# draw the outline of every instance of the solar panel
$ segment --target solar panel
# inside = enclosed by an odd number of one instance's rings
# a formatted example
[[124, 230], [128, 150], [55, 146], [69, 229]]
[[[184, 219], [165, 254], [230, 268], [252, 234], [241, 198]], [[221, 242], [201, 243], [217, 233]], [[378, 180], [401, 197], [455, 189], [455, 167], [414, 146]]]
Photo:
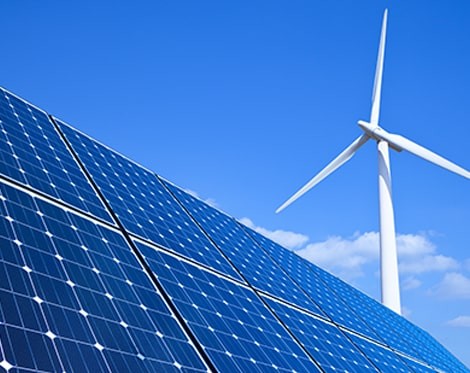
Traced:
[[355, 331], [375, 339], [379, 339], [375, 332], [350, 308], [345, 300], [340, 295], [330, 290], [322, 280], [310, 269], [313, 265], [297, 255], [293, 252], [284, 248], [260, 234], [241, 224], [247, 233], [280, 265], [288, 272], [292, 279], [302, 286], [303, 289], [321, 308], [335, 323], [345, 326]]
[[0, 96], [0, 368], [8, 372], [59, 371], [173, 371], [177, 372], [236, 371], [303, 371], [464, 372], [470, 371], [427, 333], [334, 276], [285, 249], [141, 166], [2, 89]]
[[225, 253], [250, 283], [259, 289], [288, 300], [317, 314], [325, 316], [323, 312], [316, 305], [285, 273], [251, 238], [238, 224], [234, 219], [201, 201], [168, 182], [163, 182], [167, 186], [219, 248]]
[[1, 213], [0, 234], [1, 243], [0, 278], [0, 329], [2, 366], [28, 371], [132, 371], [148, 371], [167, 370], [181, 366], [190, 371], [208, 371], [198, 353], [121, 235], [114, 230], [72, 213], [62, 207], [50, 203], [7, 185], [0, 184]]
[[445, 371], [449, 370], [453, 372], [466, 371], [466, 368], [449, 357], [449, 353], [440, 345], [436, 342], [427, 344], [425, 339], [419, 340], [425, 337], [418, 327], [412, 324], [402, 317], [390, 310], [371, 298], [325, 271], [309, 263], [310, 268], [324, 281], [329, 288], [347, 300], [349, 306], [362, 318], [368, 320], [368, 324], [380, 338], [383, 341], [394, 349]]
[[[460, 363], [454, 361], [453, 365], [449, 365], [453, 357], [434, 340], [430, 341], [421, 341], [428, 347], [417, 350], [406, 341], [419, 339], [418, 335], [423, 332], [410, 323], [345, 283], [308, 262], [249, 228], [244, 227], [247, 232], [255, 238], [263, 248], [287, 268], [288, 273], [302, 284], [302, 286], [332, 319], [336, 322], [363, 334], [381, 343], [388, 343], [398, 350], [406, 352], [416, 358], [425, 359], [438, 366], [455, 371], [462, 369]], [[369, 309], [364, 310], [365, 303], [376, 312]], [[435, 345], [431, 353], [429, 349], [433, 345]], [[446, 361], [446, 365], [442, 365], [442, 361]], [[355, 314], [361, 312], [361, 317]], [[409, 338], [402, 338], [406, 334]]]
[[121, 222], [128, 231], [142, 238], [146, 239], [227, 274], [235, 278], [239, 278], [237, 273], [203, 233], [162, 185], [153, 173], [82, 134], [57, 119], [57, 122], [93, 179]]
[[271, 300], [266, 300], [270, 306], [287, 326], [299, 339], [325, 371], [335, 371], [350, 372], [370, 370], [376, 370], [374, 366], [337, 326], [320, 319], [287, 305]]
[[295, 371], [320, 371], [317, 367], [263, 303], [257, 294], [242, 284], [204, 270], [156, 249], [137, 242], [139, 249], [184, 318], [218, 369], [228, 371], [262, 371], [266, 370]]
[[425, 344], [432, 352], [434, 358], [438, 357], [439, 361], [449, 367], [449, 370], [457, 372], [468, 372], [468, 369], [436, 340], [430, 335], [425, 331], [408, 322], [408, 329], [413, 330], [413, 335], [409, 338], [414, 338], [421, 343]]
[[35, 190], [46, 194], [91, 214], [96, 217], [110, 222], [112, 221], [101, 202], [56, 131], [46, 113], [12, 94], [0, 87], [0, 173], [15, 181], [30, 187]]
[[410, 360], [398, 355], [388, 348], [352, 334], [348, 334], [349, 338], [370, 358], [375, 366], [382, 372], [388, 372], [392, 373], [397, 372], [403, 372], [416, 371], [415, 369], [411, 369], [411, 365], [421, 368], [417, 371], [430, 372], [434, 371], [418, 363], [414, 363]]

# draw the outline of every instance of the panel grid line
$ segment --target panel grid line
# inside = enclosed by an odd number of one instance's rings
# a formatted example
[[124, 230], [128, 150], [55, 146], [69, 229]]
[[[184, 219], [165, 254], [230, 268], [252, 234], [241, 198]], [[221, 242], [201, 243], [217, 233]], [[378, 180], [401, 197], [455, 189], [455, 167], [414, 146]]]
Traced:
[[178, 320], [180, 325], [188, 336], [209, 369], [214, 372], [216, 371], [215, 367], [205, 351], [201, 347], [191, 329], [187, 325], [184, 319], [172, 302], [170, 297], [146, 262], [144, 257], [137, 248], [132, 239], [112, 209], [110, 205], [92, 178], [90, 174], [77, 155], [52, 116], [49, 116], [59, 134], [68, 147], [68, 149], [79, 165], [101, 200], [106, 207], [108, 212], [119, 227], [121, 233], [137, 258], [140, 264], [146, 273], [151, 279], [153, 283], [163, 297], [167, 305]]
[[[384, 340], [380, 342], [363, 335], [359, 333], [359, 337], [366, 340], [370, 340], [374, 341], [378, 345], [384, 345], [389, 349], [397, 354], [408, 357], [412, 359], [418, 359], [424, 364], [429, 365], [425, 360], [425, 359], [420, 356], [416, 356], [410, 355], [405, 351], [403, 351]], [[326, 289], [338, 296], [337, 291], [334, 289], [324, 280], [314, 272], [311, 270], [313, 264], [309, 263], [309, 269], [319, 281], [321, 281]], [[370, 314], [373, 312], [368, 305], [362, 305], [368, 309]], [[359, 315], [358, 316], [362, 321], [363, 319]], [[367, 321], [363, 321], [368, 325]], [[333, 277], [333, 275], [329, 274], [328, 275]], [[354, 289], [354, 290], [359, 292], [359, 290]], [[344, 328], [348, 331], [349, 332], [348, 328]], [[353, 334], [358, 334], [357, 331]], [[379, 338], [382, 339], [384, 338]]]
[[[357, 317], [360, 320], [366, 325], [370, 327], [374, 332], [377, 338], [373, 338], [358, 331], [350, 328], [346, 326], [339, 324], [340, 328], [346, 331], [346, 335], [349, 337], [350, 334], [356, 335], [361, 338], [367, 341], [370, 341], [379, 346], [384, 346], [388, 349], [392, 351], [399, 356], [405, 357], [409, 359], [415, 359], [422, 364], [429, 365], [424, 358], [415, 356], [403, 351], [389, 343], [375, 331], [370, 323], [360, 315], [346, 302], [345, 303], [346, 305]], [[331, 287], [323, 278], [313, 271], [314, 265], [307, 261], [309, 271], [318, 281], [322, 283], [323, 287], [332, 293], [340, 297], [336, 290]], [[358, 344], [351, 340], [356, 344], [359, 349], [363, 350]], [[403, 363], [406, 364], [408, 363], [402, 359]], [[353, 289], [356, 291], [361, 293], [358, 289]], [[300, 257], [299, 256], [300, 260], [305, 260]], [[327, 275], [334, 277], [333, 275], [329, 274]], [[296, 253], [292, 253], [293, 255], [297, 255]], [[339, 278], [338, 281], [343, 282]], [[373, 312], [372, 309], [368, 311]], [[367, 309], [369, 307], [366, 305]]]
[[[325, 319], [320, 316], [313, 314], [312, 312], [285, 300], [281, 300], [293, 308], [297, 308], [303, 312], [311, 315], [320, 319], [324, 319], [336, 326], [349, 341], [360, 350], [362, 354], [371, 364], [375, 366], [374, 362], [360, 349], [348, 335], [348, 334], [343, 331], [343, 328], [354, 333], [362, 336], [366, 339], [374, 340], [371, 338], [363, 335], [359, 332], [342, 325], [337, 322], [332, 318]], [[311, 295], [305, 291], [301, 285], [281, 266], [272, 256], [252, 235], [248, 234], [249, 236], [258, 247], [265, 252], [268, 257], [285, 273], [287, 277], [301, 289], [303, 293], [325, 313], [325, 316], [329, 314], [324, 310], [322, 306], [315, 302]], [[246, 231], [247, 227], [243, 224], [235, 219], [237, 223], [242, 229]], [[350, 311], [354, 312], [353, 310]]]
[[201, 228], [205, 230], [219, 250], [227, 256], [238, 270], [253, 287], [290, 301], [295, 302], [299, 305], [327, 318], [328, 317], [315, 303], [308, 299], [297, 285], [291, 281], [279, 267], [255, 245], [253, 241], [245, 231], [239, 227], [235, 219], [223, 212], [210, 206], [171, 183], [162, 180], [163, 184], [167, 187], [197, 222]]
[[[39, 294], [35, 284], [31, 277], [31, 270], [28, 268], [22, 267], [17, 268], [26, 270], [26, 276], [32, 289], [35, 294]], [[54, 347], [57, 357], [62, 369], [65, 371], [65, 366], [59, 354], [56, 342], [52, 338], [52, 343]], [[43, 308], [39, 307], [39, 311], [41, 315], [43, 321], [48, 330], [51, 330], [51, 327], [45, 315]], [[22, 250], [19, 250], [20, 256], [23, 263], [27, 263], [26, 258], [25, 260], [25, 255]], [[13, 232], [16, 241], [19, 243], [21, 242], [18, 239], [18, 234], [15, 229]], [[4, 207], [5, 211], [9, 216], [14, 214], [9, 214], [10, 212], [6, 205]], [[14, 324], [13, 327], [17, 327]], [[36, 332], [32, 329], [31, 331]]]
[[[127, 231], [130, 237], [149, 246], [157, 248], [165, 252], [183, 260], [196, 266], [204, 269], [227, 279], [231, 281], [236, 282], [242, 285], [247, 285], [243, 278], [235, 278], [215, 268], [211, 267], [192, 258], [184, 255], [178, 252], [176, 252], [164, 246], [154, 242], [142, 236], [132, 232]], [[206, 235], [206, 232], [202, 232]]]
[[46, 113], [23, 99], [0, 87], [0, 155], [1, 173], [21, 184], [37, 189], [53, 198], [62, 200], [66, 203], [98, 217], [103, 220], [111, 220], [98, 197], [71, 156]]
[[116, 228], [116, 226], [110, 221], [105, 220], [66, 202], [60, 199], [58, 199], [30, 186], [19, 182], [16, 180], [11, 178], [6, 175], [0, 174], [0, 182], [9, 185], [13, 186], [18, 189], [22, 190], [43, 200], [50, 201], [55, 204], [62, 206], [75, 213], [93, 220], [99, 221], [102, 224], [108, 227]]
[[[328, 289], [332, 294], [336, 294], [336, 295], [339, 299], [343, 299], [329, 286], [326, 285], [328, 284], [318, 277], [316, 273], [311, 270], [310, 267], [314, 265], [310, 263], [308, 263], [309, 265], [309, 269], [308, 267], [309, 272], [313, 274], [313, 276], [323, 284], [323, 289]], [[170, 182], [168, 182], [168, 185], [164, 183], [163, 184], [168, 187], [175, 197], [179, 200], [179, 199], [171, 189], [173, 188], [181, 194], [185, 194], [186, 195], [187, 193], [182, 192], [181, 189]], [[204, 231], [204, 227], [193, 214], [191, 210], [184, 204], [183, 204], [181, 200], [180, 201], [181, 205], [188, 211], [188, 214], [190, 214], [196, 222]], [[384, 340], [380, 343], [384, 345], [385, 345], [388, 351], [400, 351], [386, 341]], [[205, 206], [207, 207], [205, 208], [213, 209], [220, 213], [224, 216], [228, 218], [226, 219], [232, 220], [239, 224], [235, 219], [224, 212], [214, 208]], [[383, 340], [382, 339], [379, 335], [377, 335], [374, 328], [370, 328], [370, 330], [373, 334], [374, 338], [378, 340], [379, 341]], [[251, 287], [257, 292], [258, 292], [258, 288], [249, 281], [248, 281]], [[201, 203], [203, 203], [201, 200], [196, 197], [189, 196], [189, 197], [197, 200]], [[424, 361], [422, 357], [418, 355], [411, 355], [409, 356], [414, 356]], [[365, 325], [369, 324], [362, 320], [364, 319], [358, 317], [359, 321], [360, 319]], [[218, 247], [217, 242], [213, 240], [214, 244]], [[361, 353], [364, 353], [362, 349], [360, 349]], [[406, 350], [401, 352], [406, 354]], [[231, 264], [232, 262], [235, 267], [235, 265], [231, 259]], [[358, 333], [358, 331], [354, 330], [355, 333]], [[345, 329], [350, 329], [347, 327], [345, 327]], [[276, 260], [276, 266], [278, 265]], [[245, 279], [247, 277], [243, 275]], [[335, 322], [335, 324], [337, 324], [338, 325], [339, 324]], [[347, 338], [350, 340], [349, 336]], [[156, 176], [160, 178], [158, 175]], [[351, 308], [351, 312], [353, 312], [352, 310]], [[359, 332], [361, 335], [362, 333]], [[184, 202], [187, 203], [187, 201]], [[201, 218], [204, 219], [204, 217]], [[284, 301], [286, 301], [285, 298]], [[349, 305], [348, 308], [350, 308]], [[284, 322], [283, 325], [285, 325]], [[367, 337], [370, 338], [372, 337]]]
[[204, 233], [194, 224], [192, 220], [156, 177], [154, 173], [127, 159], [116, 152], [73, 129], [71, 126], [56, 120], [56, 122], [98, 187], [125, 228], [128, 232], [141, 238], [149, 240], [166, 249], [177, 252], [184, 256], [205, 264], [214, 269], [225, 272], [234, 277], [239, 277], [234, 269], [220, 254], [213, 246]]
[[[258, 292], [256, 287], [251, 284], [244, 275], [235, 265], [229, 257], [219, 248], [217, 244], [204, 229], [199, 222], [195, 219], [190, 211], [181, 202], [167, 186], [162, 181], [162, 184], [182, 207], [199, 227], [207, 236], [211, 241], [214, 245], [234, 268], [236, 269], [238, 273], [244, 280], [248, 285], [249, 288], [256, 294], [259, 299], [265, 306], [274, 316], [277, 320], [302, 349], [317, 366], [321, 371], [325, 371], [304, 345], [297, 337], [280, 318], [274, 310], [270, 306], [265, 300]], [[156, 178], [160, 180], [159, 176], [155, 174]]]
[[[377, 338], [373, 338], [347, 326], [337, 322], [332, 318], [333, 322], [341, 329], [347, 331], [346, 336], [347, 336], [351, 333], [359, 336], [366, 340], [370, 340], [379, 345], [385, 346], [391, 350], [395, 351], [397, 353], [403, 354], [406, 356], [413, 357], [404, 352], [397, 349], [389, 344], [385, 341], [378, 335], [374, 332]], [[309, 272], [316, 278], [316, 280], [322, 283], [324, 288], [330, 292], [336, 295], [336, 291], [329, 286], [318, 274], [311, 270], [313, 263], [307, 263]], [[346, 303], [345, 304], [348, 308], [353, 314], [366, 325], [370, 327], [369, 323], [365, 320], [359, 315]], [[256, 239], [254, 239], [258, 244], [258, 246], [266, 252], [268, 256], [273, 257], [263, 247]], [[238, 222], [245, 230], [249, 231], [250, 228], [244, 226], [242, 223]], [[297, 256], [297, 254], [292, 252], [288, 252], [291, 255]], [[305, 261], [305, 258], [297, 257], [301, 261]], [[277, 263], [279, 261], [272, 259]], [[338, 293], [337, 296], [341, 299]], [[255, 234], [260, 235], [259, 232]], [[264, 239], [269, 240], [263, 236]], [[370, 331], [373, 331], [372, 327]], [[253, 236], [250, 234], [251, 238]]]
[[[2, 217], [0, 221], [2, 249], [0, 253], [0, 291], [1, 295], [0, 312], [2, 318], [0, 333], [24, 333], [41, 338], [48, 343], [58, 341], [61, 352], [49, 356], [50, 360], [60, 357], [74, 370], [79, 365], [70, 362], [69, 347], [75, 346], [76, 351], [93, 350], [100, 360], [93, 359], [90, 368], [97, 364], [109, 363], [105, 370], [117, 371], [116, 366], [128, 365], [133, 359], [137, 364], [157, 365], [181, 362], [192, 370], [207, 370], [197, 351], [171, 311], [117, 229], [111, 229], [95, 220], [77, 215], [63, 206], [50, 204], [48, 200], [37, 198], [18, 188], [0, 183], [0, 209]], [[29, 323], [37, 319], [39, 310], [15, 306], [16, 312], [12, 312], [12, 302], [23, 298], [41, 311], [45, 311], [52, 328], [38, 325], [30, 334], [23, 321], [19, 323], [16, 313]], [[20, 344], [17, 337], [7, 351], [12, 363], [23, 368], [24, 363], [18, 363], [17, 359], [25, 354], [21, 347], [35, 341]], [[194, 360], [184, 360], [167, 346], [176, 346]], [[28, 282], [25, 276], [35, 276], [29, 288], [25, 288]], [[120, 356], [126, 358], [117, 363], [109, 355]], [[4, 245], [6, 239], [17, 237], [9, 246]], [[1, 343], [10, 341], [9, 335], [3, 334]], [[165, 334], [155, 336], [152, 331], [162, 330]], [[23, 276], [23, 282], [14, 281], [19, 275]], [[174, 357], [173, 362], [167, 360], [170, 353]], [[46, 370], [59, 371], [58, 367]], [[155, 344], [148, 344], [150, 337]], [[95, 337], [94, 330], [99, 334], [99, 338]], [[146, 329], [138, 326], [146, 324]], [[82, 371], [90, 371], [82, 366]], [[142, 308], [143, 303], [149, 307]]]

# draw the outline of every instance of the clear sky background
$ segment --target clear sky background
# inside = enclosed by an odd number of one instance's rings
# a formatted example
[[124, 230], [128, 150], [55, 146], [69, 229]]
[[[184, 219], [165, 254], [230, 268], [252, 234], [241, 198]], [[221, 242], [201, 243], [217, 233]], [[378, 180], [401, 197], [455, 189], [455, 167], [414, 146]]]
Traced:
[[[375, 143], [369, 142], [350, 162], [278, 216], [274, 210], [361, 133], [355, 122], [368, 119], [383, 8], [389, 7], [389, 23], [383, 86], [381, 125], [389, 131], [400, 133], [470, 169], [470, 2], [426, 0], [400, 1], [191, 1], [14, 1], [0, 2], [1, 39], [0, 84], [183, 187], [192, 190], [230, 214], [257, 228], [379, 299], [377, 157]], [[406, 153], [391, 153], [391, 159], [401, 271], [402, 301], [406, 316], [433, 335], [470, 367], [470, 182]]]

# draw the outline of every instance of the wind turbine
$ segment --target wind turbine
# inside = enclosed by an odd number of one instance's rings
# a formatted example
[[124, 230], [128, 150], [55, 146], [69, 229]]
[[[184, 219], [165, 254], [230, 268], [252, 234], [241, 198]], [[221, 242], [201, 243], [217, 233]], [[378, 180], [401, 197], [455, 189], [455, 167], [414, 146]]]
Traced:
[[372, 107], [369, 122], [359, 120], [358, 124], [364, 133], [359, 137], [339, 155], [275, 211], [280, 212], [352, 158], [359, 148], [370, 139], [377, 141], [379, 168], [379, 205], [380, 227], [380, 250], [381, 288], [382, 304], [401, 315], [398, 267], [395, 228], [393, 205], [392, 201], [389, 147], [399, 152], [405, 150], [432, 163], [466, 178], [470, 180], [470, 172], [429, 150], [400, 135], [390, 133], [379, 126], [379, 122], [381, 91], [388, 11], [385, 10], [383, 19], [372, 99]]

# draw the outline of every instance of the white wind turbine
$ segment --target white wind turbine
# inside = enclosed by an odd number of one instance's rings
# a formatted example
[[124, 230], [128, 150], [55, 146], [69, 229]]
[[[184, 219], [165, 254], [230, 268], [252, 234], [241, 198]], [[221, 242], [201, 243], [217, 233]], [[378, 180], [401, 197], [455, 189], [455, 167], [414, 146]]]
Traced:
[[396, 244], [394, 215], [391, 190], [391, 179], [389, 153], [389, 147], [399, 152], [405, 150], [432, 163], [464, 177], [470, 180], [470, 172], [423, 147], [399, 135], [389, 133], [378, 125], [379, 121], [381, 91], [387, 20], [387, 10], [385, 10], [383, 19], [372, 101], [372, 108], [369, 122], [359, 120], [358, 124], [364, 133], [282, 205], [276, 210], [276, 214], [284, 209], [345, 163], [350, 160], [360, 147], [370, 139], [377, 140], [379, 167], [379, 205], [380, 227], [380, 249], [381, 289], [382, 303], [400, 315], [401, 313], [397, 253]]

